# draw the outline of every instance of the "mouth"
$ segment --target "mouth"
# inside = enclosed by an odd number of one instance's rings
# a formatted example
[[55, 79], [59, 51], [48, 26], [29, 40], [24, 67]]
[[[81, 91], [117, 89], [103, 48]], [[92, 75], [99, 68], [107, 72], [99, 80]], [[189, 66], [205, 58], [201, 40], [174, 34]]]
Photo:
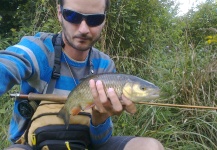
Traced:
[[90, 41], [92, 39], [89, 37], [80, 36], [76, 36], [74, 37], [80, 41]]
[[80, 37], [76, 38], [82, 41], [86, 41], [89, 40], [88, 38]]
[[154, 99], [158, 98], [160, 93], [160, 90], [152, 90], [154, 91], [150, 91], [150, 97]]

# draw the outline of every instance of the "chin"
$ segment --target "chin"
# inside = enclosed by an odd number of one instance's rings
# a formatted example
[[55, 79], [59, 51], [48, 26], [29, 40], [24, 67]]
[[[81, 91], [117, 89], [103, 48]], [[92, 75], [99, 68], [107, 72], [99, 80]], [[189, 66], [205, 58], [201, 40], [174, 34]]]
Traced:
[[75, 47], [76, 50], [81, 51], [88, 51], [89, 50], [91, 46], [87, 47]]

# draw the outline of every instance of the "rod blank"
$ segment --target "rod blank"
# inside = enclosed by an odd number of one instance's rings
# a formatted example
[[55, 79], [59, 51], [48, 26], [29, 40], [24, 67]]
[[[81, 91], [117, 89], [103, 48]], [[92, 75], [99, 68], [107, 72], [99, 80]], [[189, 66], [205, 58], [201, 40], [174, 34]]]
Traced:
[[198, 109], [206, 109], [217, 110], [217, 107], [202, 106], [187, 105], [172, 104], [158, 103], [144, 102], [139, 102], [138, 104], [152, 105], [157, 106], [173, 107], [184, 108], [189, 108], [193, 109], [191, 108]]

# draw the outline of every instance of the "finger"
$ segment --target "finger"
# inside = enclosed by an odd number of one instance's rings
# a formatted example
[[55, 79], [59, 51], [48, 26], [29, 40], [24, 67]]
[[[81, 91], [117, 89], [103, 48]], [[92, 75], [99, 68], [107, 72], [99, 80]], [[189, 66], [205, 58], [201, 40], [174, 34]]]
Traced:
[[108, 94], [108, 96], [111, 102], [111, 108], [109, 108], [113, 111], [111, 113], [119, 115], [122, 111], [123, 109], [122, 105], [114, 89], [113, 88], [109, 88], [107, 92]]
[[136, 107], [134, 103], [128, 99], [123, 95], [122, 96], [122, 101], [124, 106], [125, 104], [125, 110], [130, 113], [132, 114], [136, 113], [137, 109], [136, 111]]
[[98, 92], [99, 97], [99, 101], [100, 100], [102, 104], [106, 104], [108, 101], [108, 99], [106, 93], [104, 89], [104, 85], [103, 85], [102, 81], [98, 80], [96, 83], [96, 87]]
[[105, 109], [104, 109], [102, 104], [99, 98], [99, 93], [98, 93], [95, 81], [92, 79], [89, 81], [89, 84], [92, 96], [93, 96], [95, 107], [92, 108], [102, 113], [105, 112]]

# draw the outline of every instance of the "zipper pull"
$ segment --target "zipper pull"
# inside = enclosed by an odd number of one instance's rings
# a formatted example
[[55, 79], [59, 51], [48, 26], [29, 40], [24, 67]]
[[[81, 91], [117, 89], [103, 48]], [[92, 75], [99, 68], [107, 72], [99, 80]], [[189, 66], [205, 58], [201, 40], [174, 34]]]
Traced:
[[70, 147], [69, 142], [67, 141], [65, 142], [67, 149], [67, 150], [71, 150]]
[[35, 134], [32, 134], [31, 138], [32, 142], [32, 145], [35, 146], [36, 144], [36, 138]]
[[93, 62], [91, 60], [90, 62], [90, 74], [94, 74], [93, 66]]

